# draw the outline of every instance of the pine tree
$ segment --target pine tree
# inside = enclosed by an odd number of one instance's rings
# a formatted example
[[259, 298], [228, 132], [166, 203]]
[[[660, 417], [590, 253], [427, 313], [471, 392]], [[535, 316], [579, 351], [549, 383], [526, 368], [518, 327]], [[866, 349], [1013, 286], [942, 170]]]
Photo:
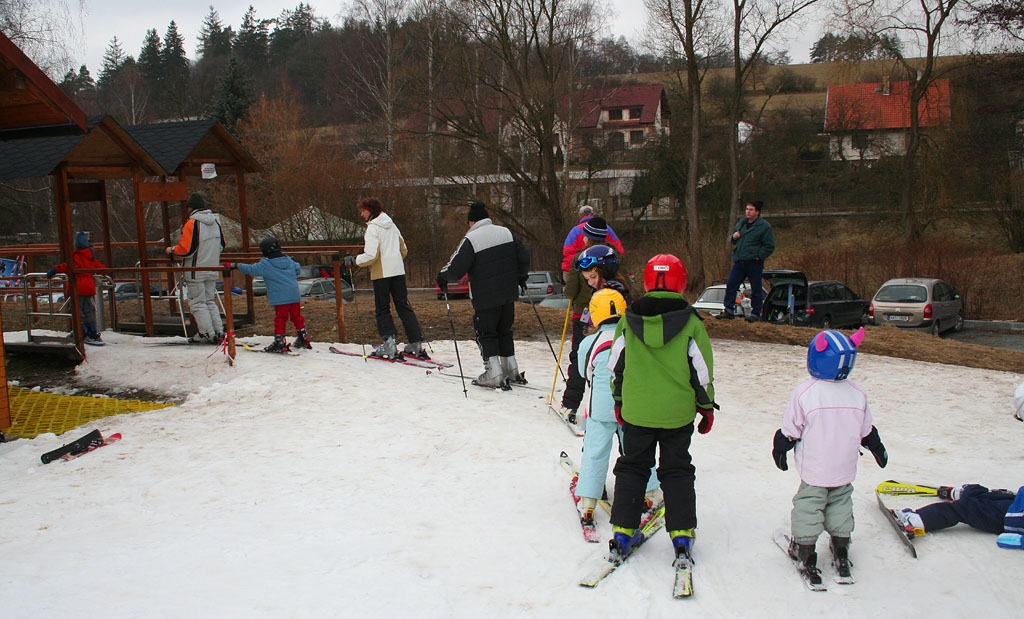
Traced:
[[163, 77], [163, 65], [161, 55], [161, 40], [155, 29], [148, 29], [143, 44], [137, 59], [137, 64], [142, 76], [151, 87], [155, 87]]
[[103, 57], [99, 80], [97, 86], [102, 90], [109, 88], [114, 82], [118, 72], [125, 59], [125, 54], [120, 42], [115, 35], [108, 45]]
[[196, 54], [206, 60], [229, 55], [231, 52], [234, 33], [230, 26], [225, 27], [222, 22], [217, 11], [211, 5], [210, 12], [205, 18], [198, 38], [199, 42]]
[[166, 117], [188, 118], [190, 109], [190, 64], [186, 56], [183, 39], [178, 31], [176, 23], [172, 19], [164, 36], [164, 44], [161, 50], [161, 61], [163, 74], [159, 90], [156, 94], [160, 103], [161, 114]]
[[243, 18], [238, 34], [234, 42], [234, 50], [239, 62], [254, 71], [261, 71], [268, 64], [269, 36], [269, 21], [257, 19], [255, 13], [255, 9], [250, 5]]
[[244, 117], [255, 100], [251, 83], [242, 66], [234, 55], [232, 55], [228, 66], [222, 76], [213, 105], [213, 116], [232, 132], [240, 119]]

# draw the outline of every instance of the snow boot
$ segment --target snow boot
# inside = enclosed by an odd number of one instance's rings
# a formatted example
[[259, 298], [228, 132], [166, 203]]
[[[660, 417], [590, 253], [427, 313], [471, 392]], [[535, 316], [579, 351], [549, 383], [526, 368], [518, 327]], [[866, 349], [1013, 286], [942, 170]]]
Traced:
[[217, 343], [214, 338], [215, 338], [214, 334], [210, 334], [198, 332], [196, 334], [188, 338], [188, 343], [203, 344], [213, 344]]
[[271, 344], [264, 348], [264, 351], [270, 353], [285, 353], [290, 352], [290, 345], [286, 342], [284, 334], [280, 335], [275, 335], [274, 340]]
[[397, 347], [394, 335], [387, 337], [381, 345], [374, 349], [370, 354], [370, 356], [379, 357], [389, 359], [397, 359]]
[[851, 571], [852, 563], [850, 562], [848, 553], [850, 542], [850, 537], [842, 537], [832, 536], [830, 544], [831, 550], [833, 557], [832, 564], [835, 574], [835, 581], [841, 584], [850, 584], [854, 582]]
[[489, 357], [485, 362], [485, 372], [480, 375], [472, 384], [483, 387], [498, 388], [505, 387], [505, 382], [501, 365], [500, 356]]
[[615, 563], [622, 563], [639, 543], [642, 539], [642, 532], [638, 529], [631, 529], [615, 526], [613, 526], [613, 537], [609, 542], [609, 554], [608, 561]]
[[500, 358], [501, 365], [504, 378], [510, 384], [515, 384], [524, 385], [528, 384], [524, 373], [519, 372], [516, 360], [514, 356], [506, 356]]
[[805, 577], [811, 585], [818, 586], [822, 584], [822, 580], [820, 571], [817, 566], [817, 557], [814, 543], [803, 544], [799, 544], [794, 541], [791, 543], [789, 553], [792, 559], [801, 563], [800, 571]]
[[420, 359], [430, 359], [429, 355], [423, 347], [423, 342], [411, 342], [406, 344], [402, 352], [403, 355], [414, 357]]
[[298, 330], [296, 338], [292, 341], [292, 347], [298, 349], [311, 349], [312, 347], [305, 328]]

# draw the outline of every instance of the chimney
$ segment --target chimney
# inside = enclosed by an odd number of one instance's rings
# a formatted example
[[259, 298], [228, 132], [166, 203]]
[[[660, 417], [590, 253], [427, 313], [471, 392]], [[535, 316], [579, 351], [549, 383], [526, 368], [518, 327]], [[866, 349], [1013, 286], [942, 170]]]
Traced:
[[891, 91], [890, 79], [890, 75], [885, 75], [883, 78], [881, 93], [884, 96], [889, 96]]

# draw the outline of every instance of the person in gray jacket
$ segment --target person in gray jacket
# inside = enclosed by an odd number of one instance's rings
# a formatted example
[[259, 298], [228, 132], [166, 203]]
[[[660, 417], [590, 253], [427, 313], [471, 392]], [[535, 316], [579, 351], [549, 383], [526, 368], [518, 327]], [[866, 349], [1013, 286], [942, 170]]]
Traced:
[[510, 384], [526, 384], [524, 374], [518, 371], [513, 337], [514, 307], [521, 289], [525, 290], [530, 264], [530, 252], [516, 235], [507, 228], [493, 224], [483, 203], [475, 202], [470, 205], [467, 218], [470, 228], [453, 255], [437, 276], [436, 281], [441, 290], [447, 291], [448, 282], [455, 282], [468, 272], [470, 280], [470, 295], [474, 309], [474, 329], [486, 370], [472, 383], [485, 387], [504, 387]]
[[206, 206], [201, 194], [193, 193], [188, 197], [189, 218], [182, 227], [181, 238], [176, 246], [166, 248], [167, 255], [180, 260], [183, 267], [203, 267], [207, 269], [187, 271], [184, 278], [187, 288], [190, 312], [195, 320], [198, 332], [189, 340], [193, 342], [218, 344], [224, 340], [224, 328], [217, 300], [216, 282], [220, 277], [220, 255], [225, 246], [225, 241], [221, 227], [215, 215]]
[[424, 348], [421, 327], [408, 299], [404, 260], [408, 250], [400, 231], [391, 218], [385, 213], [377, 198], [364, 198], [357, 205], [360, 216], [367, 222], [363, 252], [356, 256], [355, 263], [361, 267], [369, 267], [374, 292], [376, 325], [383, 342], [372, 352], [372, 356], [394, 359], [398, 358], [396, 339], [397, 332], [390, 310], [392, 300], [409, 341], [402, 353], [422, 358], [429, 358]]
[[735, 300], [739, 287], [745, 279], [749, 279], [751, 290], [751, 313], [746, 320], [753, 322], [760, 320], [763, 302], [762, 274], [765, 260], [775, 251], [775, 240], [772, 228], [761, 216], [763, 204], [760, 200], [747, 203], [745, 210], [745, 217], [736, 224], [731, 240], [733, 247], [732, 256], [733, 264], [726, 285], [724, 305], [724, 312], [718, 315], [718, 319], [731, 319], [735, 317]]

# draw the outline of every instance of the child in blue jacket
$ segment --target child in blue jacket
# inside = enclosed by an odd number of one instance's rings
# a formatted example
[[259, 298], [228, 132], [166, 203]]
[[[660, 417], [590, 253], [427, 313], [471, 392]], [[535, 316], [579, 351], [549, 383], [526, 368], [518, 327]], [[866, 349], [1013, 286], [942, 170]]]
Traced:
[[[274, 328], [274, 341], [263, 350], [267, 352], [284, 353], [290, 351], [292, 347], [310, 349], [311, 345], [309, 341], [301, 308], [298, 280], [301, 265], [282, 253], [280, 243], [274, 236], [261, 239], [260, 248], [264, 258], [253, 264], [240, 263], [236, 264], [226, 263], [227, 268], [236, 268], [246, 275], [263, 277], [266, 287], [268, 304], [275, 309]], [[291, 346], [285, 341], [287, 322], [290, 318], [297, 331], [297, 335]]]
[[[577, 358], [581, 361], [573, 367], [590, 386], [589, 416], [587, 420], [580, 470], [575, 492], [579, 500], [581, 521], [584, 526], [594, 527], [594, 508], [604, 493], [613, 439], [617, 435], [621, 445], [621, 427], [616, 419], [611, 387], [611, 371], [607, 366], [616, 327], [621, 316], [625, 315], [627, 301], [619, 291], [611, 288], [603, 288], [596, 291], [591, 298], [585, 318], [596, 328], [596, 332], [583, 339], [580, 344]], [[653, 505], [655, 491], [660, 486], [653, 469], [646, 493], [647, 501]]]

